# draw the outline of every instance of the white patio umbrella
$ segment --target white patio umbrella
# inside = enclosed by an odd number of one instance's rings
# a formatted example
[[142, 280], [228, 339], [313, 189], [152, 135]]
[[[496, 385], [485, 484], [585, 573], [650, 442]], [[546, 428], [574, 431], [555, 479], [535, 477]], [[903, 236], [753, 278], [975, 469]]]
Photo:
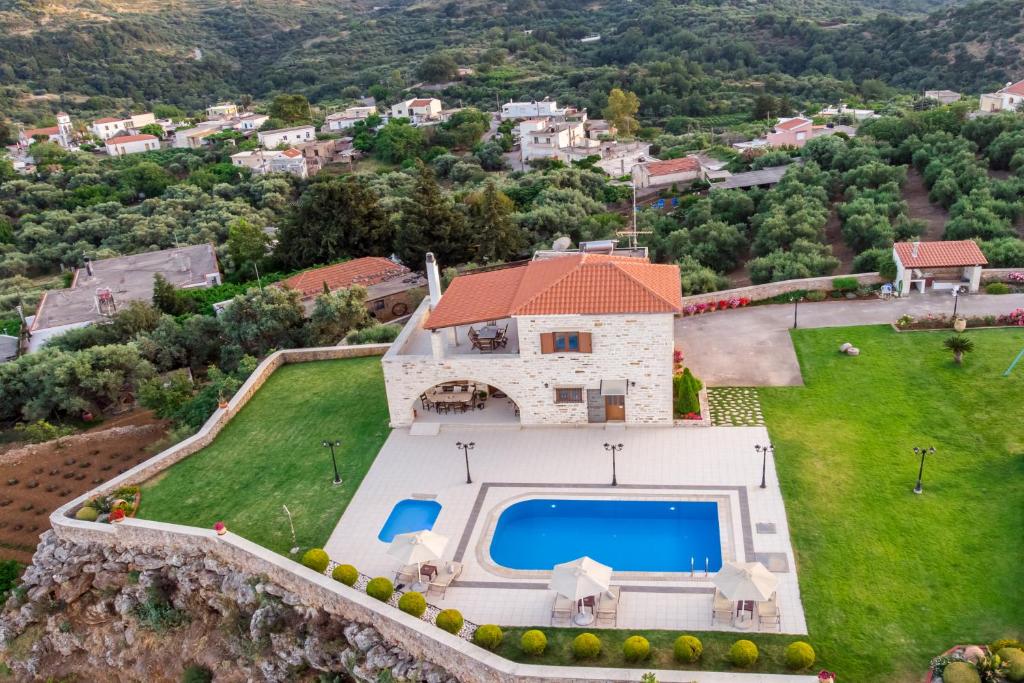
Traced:
[[394, 537], [388, 550], [388, 555], [398, 560], [405, 566], [411, 564], [417, 564], [417, 578], [421, 582], [420, 567], [424, 562], [440, 560], [448, 541], [447, 537], [428, 530], [414, 532], [399, 534]]
[[732, 562], [724, 564], [722, 568], [713, 579], [713, 583], [725, 597], [735, 601], [753, 601], [760, 602], [767, 601], [776, 590], [778, 583], [778, 578], [759, 562], [736, 563]]
[[588, 557], [582, 557], [573, 561], [556, 565], [553, 567], [549, 588], [554, 590], [559, 594], [575, 602], [583, 598], [596, 595], [608, 589], [611, 578], [612, 568], [597, 562]]

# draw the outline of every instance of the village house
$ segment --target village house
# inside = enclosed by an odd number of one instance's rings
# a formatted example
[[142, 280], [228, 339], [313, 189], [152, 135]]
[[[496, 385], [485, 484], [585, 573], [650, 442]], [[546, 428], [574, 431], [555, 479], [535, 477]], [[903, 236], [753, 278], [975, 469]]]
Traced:
[[1019, 111], [1024, 103], [1024, 79], [1015, 83], [1007, 82], [1005, 87], [993, 93], [981, 94], [979, 109], [983, 112], [995, 113], [1005, 111]]
[[824, 118], [847, 117], [857, 122], [880, 117], [874, 110], [853, 108], [849, 107], [843, 103], [838, 104], [840, 105], [822, 108], [817, 115]]
[[280, 282], [278, 286], [298, 291], [307, 314], [311, 313], [317, 296], [323, 292], [325, 287], [332, 292], [348, 289], [355, 285], [365, 288], [367, 293], [366, 307], [370, 315], [380, 322], [387, 322], [410, 314], [421, 301], [425, 292], [426, 280], [419, 274], [410, 272], [409, 268], [382, 257], [363, 257], [325, 267], [305, 271]]
[[40, 139], [57, 144], [66, 150], [74, 147], [74, 134], [70, 116], [64, 112], [60, 112], [56, 115], [57, 121], [57, 126], [19, 130], [18, 147], [23, 149]]
[[136, 135], [121, 135], [109, 138], [105, 144], [106, 151], [109, 156], [121, 156], [132, 154], [158, 150], [160, 149], [160, 140], [156, 136], [147, 134], [138, 134]]
[[617, 133], [617, 129], [608, 121], [601, 119], [588, 119], [585, 124], [585, 130], [588, 138], [597, 140], [603, 137], [608, 138], [614, 138]]
[[501, 105], [500, 119], [504, 120], [549, 117], [560, 117], [565, 115], [566, 109], [559, 109], [556, 101], [546, 98], [540, 101], [518, 102], [510, 101]]
[[282, 145], [291, 146], [298, 143], [311, 141], [316, 139], [315, 127], [311, 125], [303, 125], [294, 127], [264, 131], [259, 131], [257, 134], [260, 144], [267, 149], [274, 149]]
[[673, 316], [682, 309], [678, 266], [649, 263], [645, 253], [627, 257], [609, 243], [607, 252], [540, 252], [528, 263], [456, 276], [442, 296], [438, 267], [431, 253], [427, 255], [428, 297], [421, 304], [382, 360], [392, 427], [437, 427], [437, 423], [419, 425], [418, 416], [441, 405], [446, 392], [475, 391], [477, 400], [458, 403], [468, 419], [486, 423], [495, 415], [512, 415], [522, 425], [582, 425], [593, 423], [672, 425]]
[[988, 262], [978, 245], [972, 240], [929, 242], [898, 242], [893, 245], [893, 258], [897, 269], [896, 282], [897, 293], [902, 296], [909, 294], [916, 288], [920, 293], [929, 290], [952, 290], [959, 287], [974, 294], [979, 290], [983, 268]]
[[115, 136], [136, 134], [144, 126], [157, 123], [153, 113], [148, 112], [135, 115], [131, 115], [126, 118], [107, 117], [94, 120], [90, 128], [91, 133], [103, 141]]
[[803, 147], [810, 139], [842, 132], [850, 136], [856, 135], [856, 130], [852, 127], [835, 124], [815, 125], [811, 119], [801, 116], [787, 118], [780, 118], [766, 138], [766, 146], [775, 148], [784, 147]]
[[243, 132], [254, 131], [258, 130], [269, 118], [267, 114], [251, 113], [246, 113], [236, 117], [229, 119], [232, 128]]
[[205, 138], [222, 131], [221, 122], [215, 122], [210, 121], [203, 122], [192, 128], [176, 130], [174, 136], [173, 147], [178, 148], [185, 148], [196, 149], [201, 147], [206, 143]]
[[223, 102], [211, 106], [206, 109], [207, 118], [211, 120], [216, 119], [228, 119], [238, 117], [239, 113], [238, 107], [233, 103], [227, 102]]
[[300, 178], [307, 178], [310, 174], [306, 161], [301, 151], [294, 148], [283, 150], [267, 150], [261, 149], [241, 152], [231, 155], [231, 161], [233, 166], [249, 168], [255, 175], [263, 175], [269, 173], [288, 173]]
[[354, 106], [349, 107], [342, 111], [333, 113], [327, 116], [321, 129], [324, 132], [332, 132], [348, 130], [354, 126], [357, 122], [365, 120], [374, 115], [379, 115], [376, 106]]
[[74, 271], [70, 288], [45, 291], [29, 328], [29, 350], [34, 351], [41, 347], [47, 339], [71, 329], [105, 321], [131, 301], [152, 301], [154, 275], [159, 273], [177, 288], [203, 288], [220, 284], [221, 278], [213, 244], [204, 244], [86, 262], [85, 266]]
[[948, 105], [956, 102], [960, 100], [962, 96], [959, 92], [948, 90], [926, 90], [923, 94], [924, 98], [936, 100], [943, 105]]
[[443, 107], [441, 101], [435, 98], [414, 98], [396, 104], [391, 107], [391, 117], [396, 118], [408, 118], [412, 124], [416, 125], [438, 121]]
[[316, 140], [294, 145], [294, 149], [301, 152], [306, 162], [309, 175], [315, 175], [327, 165], [333, 163], [338, 163], [350, 160], [353, 149], [353, 138], [333, 138], [325, 140]]
[[524, 163], [534, 159], [556, 159], [567, 160], [570, 150], [583, 150], [583, 156], [587, 156], [587, 150], [596, 151], [600, 146], [600, 142], [587, 137], [583, 121], [559, 121], [549, 118], [542, 119], [529, 119], [521, 122], [518, 127], [521, 159]]
[[633, 167], [631, 173], [634, 185], [638, 188], [643, 188], [667, 186], [675, 184], [689, 184], [695, 181], [704, 179], [704, 171], [699, 159], [695, 156], [687, 156], [680, 158], [660, 161], [654, 160], [638, 164]]

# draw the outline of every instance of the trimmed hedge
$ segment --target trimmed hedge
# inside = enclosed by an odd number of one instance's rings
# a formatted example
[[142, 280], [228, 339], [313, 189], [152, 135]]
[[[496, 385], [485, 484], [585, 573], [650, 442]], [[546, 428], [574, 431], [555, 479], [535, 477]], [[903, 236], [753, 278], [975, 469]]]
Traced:
[[600, 639], [592, 633], [587, 632], [579, 635], [572, 641], [572, 651], [574, 656], [578, 659], [591, 659], [598, 656], [602, 649]]
[[993, 282], [985, 285], [985, 291], [987, 294], [1000, 295], [1009, 294], [1011, 291], [1009, 285], [1001, 282]]
[[814, 664], [816, 658], [816, 654], [810, 644], [802, 641], [797, 641], [788, 645], [784, 652], [784, 660], [787, 667], [793, 670], [803, 670], [808, 668]]
[[341, 565], [337, 565], [332, 571], [331, 575], [333, 579], [346, 585], [351, 587], [355, 584], [359, 577], [359, 574], [357, 570], [353, 565], [345, 564]]
[[533, 629], [523, 633], [520, 640], [520, 648], [527, 655], [537, 656], [542, 655], [547, 645], [547, 640], [545, 635], [541, 630]]
[[320, 548], [313, 548], [306, 551], [301, 558], [301, 563], [305, 566], [319, 573], [323, 573], [327, 568], [329, 564], [329, 558], [326, 552]]
[[403, 594], [399, 600], [398, 604], [398, 608], [404, 612], [418, 618], [424, 614], [427, 608], [427, 604], [425, 598], [421, 593], [413, 591]]
[[1006, 664], [1006, 675], [1009, 680], [1015, 682], [1024, 681], [1024, 650], [1011, 647], [1004, 647], [996, 653]]
[[479, 626], [475, 632], [473, 638], [473, 642], [477, 645], [485, 649], [493, 651], [500, 645], [503, 639], [504, 635], [501, 629], [496, 625], [489, 624]]
[[370, 580], [367, 585], [365, 590], [368, 595], [382, 602], [387, 602], [393, 594], [394, 590], [394, 586], [390, 579], [383, 577], [377, 577]]
[[857, 279], [852, 277], [841, 277], [832, 279], [832, 290], [844, 293], [847, 292], [854, 292], [858, 290], [860, 285]]
[[735, 666], [741, 668], [748, 668], [757, 662], [759, 652], [756, 644], [749, 640], [742, 639], [735, 642], [731, 647], [729, 653], [729, 660]]
[[628, 637], [624, 642], [622, 650], [624, 658], [629, 662], [638, 662], [647, 658], [650, 653], [650, 642], [645, 638], [638, 635]]
[[441, 610], [435, 619], [435, 624], [440, 628], [452, 634], [458, 634], [463, 627], [464, 623], [464, 618], [458, 610], [452, 609]]
[[686, 635], [681, 635], [675, 641], [673, 647], [673, 654], [676, 661], [682, 663], [694, 663], [698, 661], [702, 655], [703, 651], [703, 646], [700, 640], [694, 636]]
[[677, 417], [692, 413], [700, 414], [700, 406], [699, 393], [703, 385], [692, 373], [689, 368], [684, 368], [682, 375], [677, 375], [673, 378], [674, 406]]
[[957, 661], [951, 663], [944, 668], [942, 675], [943, 683], [980, 683], [981, 679], [977, 670], [973, 665], [966, 662]]

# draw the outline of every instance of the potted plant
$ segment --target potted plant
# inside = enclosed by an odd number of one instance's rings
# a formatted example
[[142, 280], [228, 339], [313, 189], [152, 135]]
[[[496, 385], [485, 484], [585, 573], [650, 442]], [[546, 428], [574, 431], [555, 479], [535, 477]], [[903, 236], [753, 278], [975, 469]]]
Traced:
[[967, 321], [965, 317], [958, 315], [955, 319], [953, 323], [953, 329], [958, 333], [962, 332], [966, 329], [967, 325]]
[[110, 512], [109, 519], [110, 523], [118, 523], [123, 522], [126, 516], [124, 510], [120, 508], [115, 508]]
[[819, 683], [835, 683], [835, 673], [825, 670], [821, 670], [818, 674], [818, 679]]
[[226, 409], [228, 406], [228, 400], [224, 397], [223, 392], [218, 394], [218, 407], [221, 409]]
[[218, 535], [225, 535], [227, 532], [227, 528], [223, 521], [217, 521], [213, 527], [217, 534]]

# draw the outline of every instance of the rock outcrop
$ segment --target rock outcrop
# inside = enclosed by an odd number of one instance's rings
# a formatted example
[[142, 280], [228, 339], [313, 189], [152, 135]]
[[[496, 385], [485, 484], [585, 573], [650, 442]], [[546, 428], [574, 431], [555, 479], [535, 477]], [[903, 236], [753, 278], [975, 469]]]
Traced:
[[378, 681], [385, 680], [445, 683], [457, 680], [440, 666], [418, 659], [400, 647], [387, 643], [372, 625], [345, 620], [322, 609], [305, 606], [297, 596], [263, 577], [242, 572], [202, 553], [148, 551], [144, 553], [114, 546], [60, 541], [51, 531], [45, 533], [21, 584], [0, 612], [0, 656], [13, 671], [17, 681], [75, 675], [81, 680], [128, 681], [180, 681], [185, 667], [197, 664], [213, 670], [217, 682], [318, 680], [320, 673], [340, 675], [326, 680]]

